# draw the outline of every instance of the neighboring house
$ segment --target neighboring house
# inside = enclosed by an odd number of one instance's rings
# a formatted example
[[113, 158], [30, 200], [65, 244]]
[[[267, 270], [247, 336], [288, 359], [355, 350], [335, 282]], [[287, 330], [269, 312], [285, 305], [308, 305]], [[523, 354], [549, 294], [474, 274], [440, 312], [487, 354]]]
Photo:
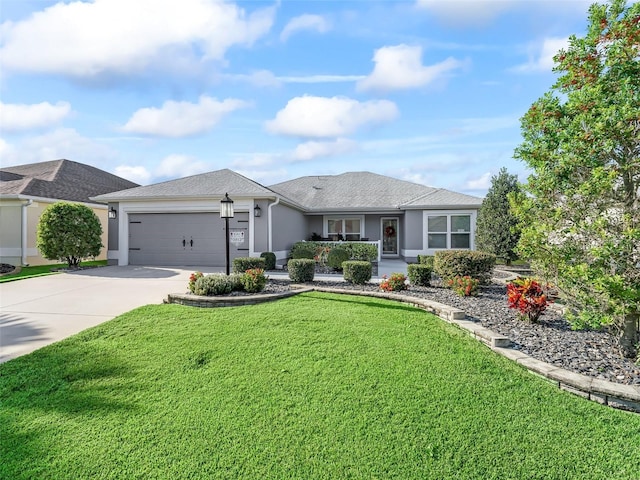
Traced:
[[116, 218], [109, 221], [109, 262], [120, 265], [162, 265], [223, 266], [225, 262], [225, 223], [219, 216], [220, 201], [227, 193], [234, 202], [235, 215], [230, 224], [231, 256], [256, 256], [265, 251], [273, 251], [281, 262], [286, 258], [293, 243], [315, 236], [333, 240], [358, 240], [379, 242], [382, 247], [382, 257], [392, 257], [414, 260], [420, 254], [432, 254], [439, 249], [475, 249], [474, 235], [477, 213], [483, 199], [442, 189], [433, 188], [368, 172], [354, 172], [331, 176], [308, 176], [266, 187], [227, 169], [98, 196], [92, 200], [106, 203], [117, 212]]
[[[137, 184], [88, 165], [63, 159], [58, 160], [0, 168], [0, 263], [7, 263], [13, 265], [40, 265], [58, 262], [44, 259], [40, 254], [36, 245], [36, 232], [40, 217], [46, 207], [59, 201], [79, 202], [91, 207], [100, 220], [103, 228], [103, 246], [107, 246], [107, 206], [92, 201], [90, 197], [115, 191], [136, 187]], [[106, 247], [98, 258], [106, 259]]]

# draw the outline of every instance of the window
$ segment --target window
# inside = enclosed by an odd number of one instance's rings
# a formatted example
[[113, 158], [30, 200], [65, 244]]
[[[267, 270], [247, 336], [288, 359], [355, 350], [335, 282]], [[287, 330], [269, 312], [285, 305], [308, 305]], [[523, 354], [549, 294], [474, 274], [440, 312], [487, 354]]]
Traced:
[[335, 218], [327, 220], [327, 236], [330, 240], [335, 241], [343, 240], [352, 241], [360, 240], [362, 232], [361, 231], [361, 219], [357, 218], [343, 218], [339, 219]]
[[448, 215], [429, 215], [427, 218], [427, 248], [430, 249], [471, 249], [471, 215], [452, 214]]

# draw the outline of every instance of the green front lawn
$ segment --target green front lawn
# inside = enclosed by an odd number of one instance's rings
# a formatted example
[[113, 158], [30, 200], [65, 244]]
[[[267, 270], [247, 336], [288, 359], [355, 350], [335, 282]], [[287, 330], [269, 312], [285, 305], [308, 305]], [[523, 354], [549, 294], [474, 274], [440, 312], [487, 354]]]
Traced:
[[0, 478], [341, 478], [492, 479], [522, 478], [636, 479], [640, 471], [640, 416], [604, 407], [563, 392], [486, 348], [459, 330], [422, 311], [399, 303], [363, 297], [310, 293], [256, 306], [204, 310], [173, 305], [147, 306], [34, 353], [0, 365]]
[[[60, 264], [21, 267], [20, 272], [0, 276], [0, 283], [34, 277], [54, 274], [59, 273], [53, 270], [66, 268], [68, 266], [65, 262]], [[107, 260], [100, 260], [98, 261], [89, 261], [81, 262], [80, 267], [103, 266], [107, 265]]]

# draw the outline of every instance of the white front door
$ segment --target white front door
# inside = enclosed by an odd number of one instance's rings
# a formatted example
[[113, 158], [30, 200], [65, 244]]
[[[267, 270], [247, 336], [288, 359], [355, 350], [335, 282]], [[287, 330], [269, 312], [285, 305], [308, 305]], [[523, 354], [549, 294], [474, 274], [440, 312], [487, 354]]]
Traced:
[[381, 217], [382, 241], [382, 256], [399, 256], [399, 230], [398, 232], [399, 220], [397, 217]]

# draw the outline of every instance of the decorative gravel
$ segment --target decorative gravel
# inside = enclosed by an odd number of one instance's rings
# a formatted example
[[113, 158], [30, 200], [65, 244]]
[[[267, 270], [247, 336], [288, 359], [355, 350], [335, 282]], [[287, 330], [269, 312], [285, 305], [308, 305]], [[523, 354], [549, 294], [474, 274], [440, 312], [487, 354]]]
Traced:
[[[618, 383], [640, 385], [640, 366], [620, 356], [616, 344], [616, 339], [605, 331], [573, 331], [568, 323], [556, 309], [549, 309], [543, 314], [538, 324], [531, 324], [518, 320], [515, 312], [507, 307], [505, 285], [497, 284], [481, 287], [479, 295], [475, 297], [460, 297], [452, 291], [435, 285], [431, 287], [412, 287], [400, 294], [431, 300], [464, 310], [468, 319], [476, 321], [495, 332], [508, 337], [513, 343], [513, 347], [532, 357], [574, 372]], [[351, 285], [342, 281], [318, 281], [310, 285], [353, 290], [379, 291], [378, 284], [372, 283], [362, 286]], [[286, 280], [270, 280], [264, 293], [273, 293], [290, 290], [290, 282]]]

